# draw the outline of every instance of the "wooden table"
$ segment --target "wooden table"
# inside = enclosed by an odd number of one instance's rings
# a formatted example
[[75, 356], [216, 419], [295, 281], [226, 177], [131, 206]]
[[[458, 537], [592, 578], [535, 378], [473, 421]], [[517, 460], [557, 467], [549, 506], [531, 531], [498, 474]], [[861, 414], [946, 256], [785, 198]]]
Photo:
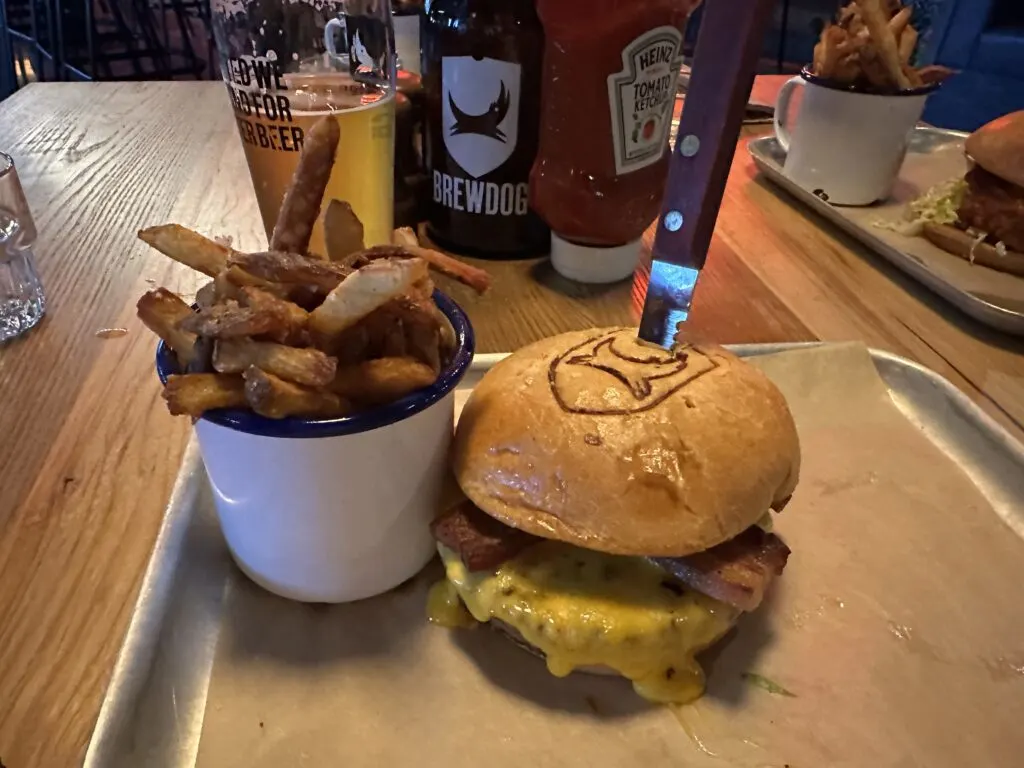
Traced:
[[[0, 105], [0, 147], [14, 156], [41, 234], [35, 250], [50, 301], [47, 321], [24, 339], [0, 348], [0, 758], [11, 768], [75, 765], [83, 756], [189, 431], [188, 422], [166, 415], [153, 371], [154, 339], [133, 317], [136, 298], [155, 284], [190, 293], [197, 278], [137, 242], [134, 232], [144, 225], [176, 221], [210, 234], [231, 235], [238, 248], [257, 248], [265, 240], [223, 86], [215, 83], [34, 84]], [[716, 238], [692, 313], [696, 331], [724, 342], [857, 339], [917, 360], [946, 376], [1016, 435], [1024, 435], [1024, 343], [976, 324], [756, 178], [747, 152], [736, 155]], [[478, 331], [480, 351], [505, 351], [564, 329], [634, 322], [629, 284], [583, 288], [560, 279], [542, 262], [489, 263], [497, 284], [489, 296], [479, 299], [457, 285], [450, 292], [467, 308]], [[110, 339], [96, 335], [103, 328], [126, 328], [128, 334]]]

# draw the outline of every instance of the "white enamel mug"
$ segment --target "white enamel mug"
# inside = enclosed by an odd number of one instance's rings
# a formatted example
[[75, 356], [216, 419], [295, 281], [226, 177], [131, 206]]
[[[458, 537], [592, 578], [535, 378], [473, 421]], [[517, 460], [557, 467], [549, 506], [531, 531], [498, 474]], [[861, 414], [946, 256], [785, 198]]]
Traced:
[[[917, 89], [885, 93], [857, 90], [819, 78], [806, 71], [784, 83], [779, 93], [774, 115], [775, 136], [787, 154], [782, 173], [798, 185], [832, 204], [845, 205], [868, 205], [889, 196], [906, 153], [910, 134], [920, 118], [927, 98], [939, 85], [934, 84]], [[790, 103], [798, 87], [803, 93], [795, 118], [790, 115]]]
[[[338, 603], [362, 599], [383, 593], [415, 575], [437, 552], [428, 526], [438, 510], [448, 470], [448, 451], [454, 428], [454, 390], [472, 361], [474, 337], [465, 313], [445, 296], [435, 293], [437, 304], [453, 324], [458, 342], [457, 350], [436, 383], [391, 404], [343, 418], [317, 421], [293, 418], [273, 420], [242, 410], [211, 411], [194, 423], [225, 541], [238, 567], [256, 583], [279, 596], [307, 602]], [[161, 381], [177, 370], [174, 356], [160, 343], [156, 362]]]

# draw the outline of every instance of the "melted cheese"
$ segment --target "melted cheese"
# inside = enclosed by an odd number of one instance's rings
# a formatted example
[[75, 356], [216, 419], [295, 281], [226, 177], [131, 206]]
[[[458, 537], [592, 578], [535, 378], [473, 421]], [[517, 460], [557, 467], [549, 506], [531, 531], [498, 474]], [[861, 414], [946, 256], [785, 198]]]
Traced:
[[[613, 556], [573, 547], [559, 542], [549, 541], [532, 546], [494, 571], [469, 572], [456, 554], [440, 546], [448, 580], [476, 622], [499, 620], [516, 630], [526, 641], [544, 653], [550, 673], [560, 677], [584, 667], [607, 667], [631, 680], [637, 693], [651, 701], [685, 703], [702, 695], [705, 675], [693, 656], [726, 633], [736, 620], [738, 610], [681, 586], [643, 558]], [[435, 586], [428, 609], [435, 621], [450, 626], [449, 587]]]
[[443, 580], [433, 584], [428, 594], [427, 607], [427, 618], [432, 622], [448, 628], [472, 628], [477, 624], [464, 605], [453, 583], [447, 580]]

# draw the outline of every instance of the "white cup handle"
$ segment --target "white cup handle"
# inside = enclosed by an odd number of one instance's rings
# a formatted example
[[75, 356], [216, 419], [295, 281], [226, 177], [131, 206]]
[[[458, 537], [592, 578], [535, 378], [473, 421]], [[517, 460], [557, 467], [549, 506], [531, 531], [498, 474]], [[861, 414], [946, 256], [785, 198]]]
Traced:
[[773, 115], [773, 124], [775, 136], [783, 150], [788, 153], [790, 148], [790, 132], [786, 126], [789, 116], [789, 108], [792, 96], [798, 86], [802, 87], [805, 81], [799, 76], [795, 76], [785, 82], [779, 91]]
[[342, 56], [336, 49], [335, 44], [335, 31], [338, 30], [345, 35], [345, 21], [337, 16], [328, 20], [324, 30], [324, 41], [325, 49], [332, 59], [336, 59]]

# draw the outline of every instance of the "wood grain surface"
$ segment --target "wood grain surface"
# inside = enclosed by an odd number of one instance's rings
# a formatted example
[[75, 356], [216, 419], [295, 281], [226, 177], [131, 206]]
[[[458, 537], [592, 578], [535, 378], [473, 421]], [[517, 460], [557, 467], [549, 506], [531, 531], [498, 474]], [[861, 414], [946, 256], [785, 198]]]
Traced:
[[[37, 330], [0, 349], [0, 760], [9, 768], [76, 765], [81, 762], [185, 444], [189, 423], [166, 415], [153, 370], [154, 339], [133, 317], [136, 298], [156, 284], [188, 294], [198, 285], [194, 275], [150, 251], [134, 238], [140, 226], [176, 221], [210, 235], [228, 235], [242, 249], [262, 247], [265, 238], [224, 88], [214, 83], [33, 84], [0, 104], [0, 147], [14, 156], [40, 233], [35, 252], [49, 298], [48, 317]], [[1024, 344], [978, 325], [758, 180], [744, 148], [736, 154], [712, 251], [697, 293], [692, 322], [693, 333], [724, 342], [858, 339], [920, 361], [950, 379], [1017, 435], [1024, 434]], [[485, 298], [440, 281], [469, 312], [478, 333], [479, 351], [507, 351], [560, 330], [636, 321], [630, 284], [585, 288], [560, 279], [543, 261], [481, 262], [495, 275], [495, 288]], [[104, 339], [95, 333], [103, 328], [126, 328], [127, 335]]]

